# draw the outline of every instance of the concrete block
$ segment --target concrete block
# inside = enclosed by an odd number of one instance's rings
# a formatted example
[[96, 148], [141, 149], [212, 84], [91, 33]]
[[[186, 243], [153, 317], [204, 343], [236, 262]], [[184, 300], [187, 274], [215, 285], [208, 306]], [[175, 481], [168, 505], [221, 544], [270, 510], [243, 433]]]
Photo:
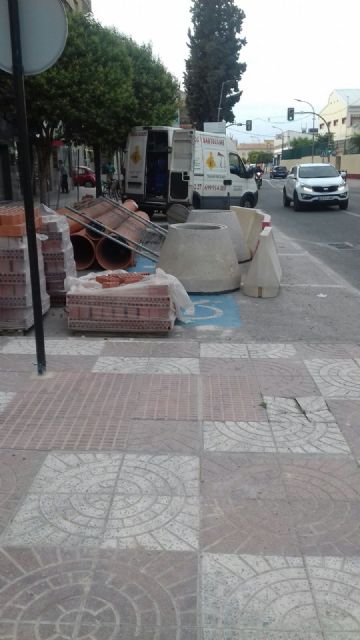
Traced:
[[199, 223], [185, 223], [171, 225], [161, 249], [158, 267], [179, 279], [188, 293], [215, 293], [239, 289], [241, 276], [236, 254], [231, 241], [227, 227], [223, 225], [218, 225]]
[[265, 298], [270, 297], [276, 297], [280, 290], [280, 284], [282, 273], [275, 243], [271, 227], [268, 227], [261, 232], [257, 249], [247, 273], [243, 280], [243, 293], [248, 296]]
[[259, 238], [263, 228], [264, 214], [258, 209], [231, 206], [230, 208], [236, 215], [239, 223], [242, 228], [247, 245], [252, 255], [254, 255], [258, 244]]
[[227, 210], [199, 210], [195, 209], [190, 212], [188, 219], [188, 222], [218, 224], [224, 225], [228, 228], [230, 236], [237, 258], [238, 262], [248, 262], [251, 258], [251, 254], [246, 242], [243, 232], [235, 212]]

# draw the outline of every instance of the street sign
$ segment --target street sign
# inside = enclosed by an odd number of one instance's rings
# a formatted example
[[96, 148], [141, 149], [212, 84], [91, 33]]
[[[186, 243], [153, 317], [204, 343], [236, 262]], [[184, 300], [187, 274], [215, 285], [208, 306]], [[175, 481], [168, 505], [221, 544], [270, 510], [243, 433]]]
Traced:
[[318, 128], [309, 128], [308, 131], [308, 133], [318, 133]]
[[[53, 66], [62, 53], [66, 43], [67, 35], [67, 20], [64, 6], [60, 0], [18, 0], [21, 38], [22, 58], [25, 75], [34, 75], [42, 72]], [[8, 0], [0, 0], [0, 68], [7, 72], [12, 74], [13, 67], [10, 30]]]

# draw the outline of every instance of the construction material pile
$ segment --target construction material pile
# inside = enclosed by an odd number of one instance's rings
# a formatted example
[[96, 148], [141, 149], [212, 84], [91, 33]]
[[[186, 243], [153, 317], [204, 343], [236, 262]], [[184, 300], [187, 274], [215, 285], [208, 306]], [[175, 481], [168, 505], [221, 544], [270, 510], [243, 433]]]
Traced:
[[[73, 246], [76, 265], [78, 271], [85, 270], [98, 265], [103, 269], [125, 269], [136, 265], [136, 254], [133, 249], [140, 241], [145, 229], [145, 225], [150, 219], [145, 212], [138, 211], [137, 204], [131, 200], [125, 201], [123, 205], [103, 198], [92, 198], [86, 197], [73, 208], [58, 211], [69, 216], [70, 236]], [[136, 211], [136, 217], [130, 215]], [[119, 242], [114, 242], [112, 238], [116, 238]]]
[[141, 273], [127, 273], [120, 270], [115, 271], [107, 271], [101, 274], [90, 274], [77, 279], [69, 279], [69, 285], [70, 289], [67, 295], [68, 327], [73, 330], [90, 331], [160, 333], [168, 332], [173, 329], [176, 317], [180, 315], [180, 308], [185, 309], [191, 308], [192, 304], [181, 284], [176, 279], [158, 269], [155, 274]]
[[62, 216], [57, 214], [46, 206], [41, 205], [41, 245], [44, 262], [44, 266], [47, 291], [50, 296], [50, 301], [52, 306], [65, 305], [66, 300], [65, 279], [71, 276], [76, 278], [76, 268], [73, 249], [70, 239], [69, 225], [66, 219]]
[[[9, 205], [0, 206], [0, 330], [26, 330], [34, 325], [30, 271], [30, 265], [29, 261], [24, 209], [22, 204], [13, 203]], [[43, 314], [50, 308], [50, 301], [46, 288], [44, 265], [41, 249], [41, 242], [38, 238], [37, 247], [42, 309]], [[41, 217], [38, 209], [35, 209], [35, 228], [39, 231], [41, 224]]]

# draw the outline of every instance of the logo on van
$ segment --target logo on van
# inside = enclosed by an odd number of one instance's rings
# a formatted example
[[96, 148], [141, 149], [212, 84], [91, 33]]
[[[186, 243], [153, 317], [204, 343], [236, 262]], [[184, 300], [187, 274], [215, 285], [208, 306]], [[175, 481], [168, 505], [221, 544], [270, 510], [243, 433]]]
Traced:
[[132, 153], [130, 157], [133, 164], [137, 164], [141, 160], [141, 156], [139, 148], [139, 145], [136, 145], [135, 148], [134, 152]]
[[217, 166], [214, 158], [213, 155], [212, 151], [210, 151], [208, 156], [206, 160], [206, 163], [209, 169], [213, 169]]

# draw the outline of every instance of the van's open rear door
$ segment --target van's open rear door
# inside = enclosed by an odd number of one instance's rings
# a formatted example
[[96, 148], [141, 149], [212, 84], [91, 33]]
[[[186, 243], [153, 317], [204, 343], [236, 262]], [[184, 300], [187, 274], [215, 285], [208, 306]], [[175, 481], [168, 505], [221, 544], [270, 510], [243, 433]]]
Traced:
[[145, 178], [146, 156], [148, 130], [138, 130], [134, 129], [129, 136], [128, 142], [126, 162], [125, 183], [125, 193], [130, 193], [136, 195], [144, 195], [145, 191]]
[[173, 134], [171, 159], [169, 168], [170, 172], [169, 181], [169, 201], [184, 202], [190, 201], [192, 197], [191, 191], [193, 182], [193, 165], [194, 143], [194, 130], [176, 130]]

